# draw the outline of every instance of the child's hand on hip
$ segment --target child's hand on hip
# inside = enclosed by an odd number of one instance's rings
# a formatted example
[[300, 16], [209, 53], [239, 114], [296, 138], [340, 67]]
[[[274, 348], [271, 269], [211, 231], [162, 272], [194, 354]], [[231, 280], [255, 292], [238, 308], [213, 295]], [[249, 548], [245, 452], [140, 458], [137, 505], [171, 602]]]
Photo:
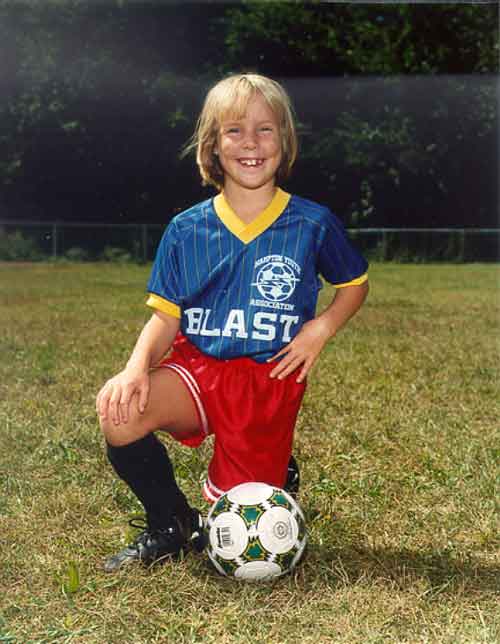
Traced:
[[320, 318], [316, 318], [305, 323], [299, 332], [291, 342], [268, 360], [270, 362], [282, 358], [271, 372], [269, 377], [283, 379], [296, 370], [301, 366], [300, 372], [297, 378], [298, 383], [302, 383], [316, 361], [319, 355], [326, 343], [332, 336], [331, 330], [324, 320]]

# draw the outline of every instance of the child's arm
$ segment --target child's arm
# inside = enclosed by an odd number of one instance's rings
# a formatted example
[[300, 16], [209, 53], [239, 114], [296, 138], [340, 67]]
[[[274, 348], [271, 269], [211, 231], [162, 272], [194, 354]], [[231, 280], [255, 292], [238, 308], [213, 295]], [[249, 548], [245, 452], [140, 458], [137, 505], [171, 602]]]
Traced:
[[124, 370], [106, 382], [97, 395], [96, 404], [96, 411], [103, 420], [109, 416], [116, 425], [128, 422], [129, 413], [129, 406], [133, 396], [137, 393], [137, 401], [139, 412], [143, 413], [148, 401], [149, 389], [150, 384], [149, 373], [150, 368], [158, 363], [171, 346], [179, 329], [180, 320], [156, 310], [144, 327]]
[[302, 382], [316, 361], [321, 351], [329, 339], [335, 336], [338, 332], [359, 309], [362, 305], [368, 293], [368, 281], [362, 284], [354, 286], [347, 286], [337, 290], [334, 299], [327, 309], [317, 317], [304, 324], [299, 332], [292, 341], [267, 361], [272, 361], [284, 356], [270, 373], [271, 377], [283, 378], [302, 366], [296, 382]]

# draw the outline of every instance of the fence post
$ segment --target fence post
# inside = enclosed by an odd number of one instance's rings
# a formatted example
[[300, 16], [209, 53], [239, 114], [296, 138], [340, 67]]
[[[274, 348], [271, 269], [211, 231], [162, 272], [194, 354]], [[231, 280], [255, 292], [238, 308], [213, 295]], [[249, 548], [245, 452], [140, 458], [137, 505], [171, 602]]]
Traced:
[[458, 259], [462, 264], [465, 260], [465, 229], [461, 229], [459, 232], [459, 255]]
[[387, 260], [388, 249], [388, 245], [387, 232], [384, 230], [382, 233], [382, 260], [385, 261]]
[[142, 244], [142, 259], [143, 263], [147, 263], [147, 224], [142, 224], [141, 226], [141, 230], [142, 236], [141, 234]]
[[57, 240], [57, 233], [58, 235], [57, 227], [57, 223], [53, 221], [52, 228], [52, 254], [53, 260], [57, 260], [58, 249]]

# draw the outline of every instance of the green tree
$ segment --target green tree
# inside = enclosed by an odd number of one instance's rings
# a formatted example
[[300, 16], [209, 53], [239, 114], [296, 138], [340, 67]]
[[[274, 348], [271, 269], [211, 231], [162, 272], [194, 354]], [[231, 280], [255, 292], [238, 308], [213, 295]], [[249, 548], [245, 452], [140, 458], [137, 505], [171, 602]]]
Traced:
[[[335, 199], [352, 224], [367, 223], [475, 223], [488, 218], [495, 191], [497, 112], [495, 76], [499, 64], [498, 5], [426, 4], [365, 5], [291, 2], [245, 2], [226, 13], [227, 70], [246, 68], [281, 77], [304, 77], [302, 88], [293, 97], [299, 109], [306, 102], [301, 94], [310, 91], [307, 79], [319, 76], [338, 84], [335, 77], [349, 77], [352, 82], [339, 85], [344, 94], [327, 103], [324, 94], [317, 95], [330, 122], [327, 126], [322, 115], [311, 116], [307, 109], [298, 113], [303, 119], [302, 153], [304, 161], [297, 181], [300, 187], [323, 185], [319, 193], [326, 199]], [[366, 76], [380, 79], [366, 93]], [[414, 84], [417, 76], [429, 78], [429, 83]]]
[[473, 5], [457, 3], [437, 5], [404, 3], [367, 5], [324, 3], [317, 0], [310, 2], [243, 2], [239, 7], [229, 9], [226, 15], [226, 69], [246, 67], [260, 69], [279, 76], [373, 74], [382, 75], [432, 73], [492, 73], [498, 71], [499, 38], [497, 5]]
[[[0, 182], [4, 207], [17, 216], [33, 216], [165, 221], [174, 211], [205, 195], [192, 162], [180, 162], [177, 154], [190, 135], [207, 84], [229, 70], [254, 69], [288, 81], [321, 77], [328, 83], [348, 79], [331, 104], [325, 101], [321, 92], [305, 105], [307, 96], [299, 89], [294, 96], [302, 123], [302, 156], [292, 186], [338, 203], [353, 222], [410, 221], [419, 215], [414, 204], [424, 194], [444, 222], [444, 208], [471, 209], [472, 190], [466, 194], [466, 178], [474, 177], [479, 210], [487, 211], [486, 196], [494, 182], [496, 158], [493, 154], [497, 112], [494, 81], [488, 76], [498, 69], [497, 5], [364, 5], [311, 2], [192, 3], [68, 0], [0, 0], [0, 55], [2, 62], [0, 117]], [[434, 78], [444, 74], [432, 96], [408, 93], [408, 79], [418, 75]], [[366, 80], [376, 77], [376, 87], [366, 92]], [[480, 79], [472, 88], [471, 78]]]
[[[178, 152], [191, 133], [194, 109], [199, 93], [199, 85], [186, 70], [195, 68], [200, 77], [206, 72], [206, 54], [211, 48], [209, 39], [203, 41], [200, 35], [206, 27], [194, 18], [199, 7], [188, 5], [179, 12], [179, 6], [161, 3], [157, 5], [115, 0], [100, 3], [78, 0], [0, 0], [0, 54], [5, 64], [1, 82], [0, 125], [0, 185], [9, 210], [20, 216], [66, 217], [132, 219], [166, 217], [165, 209], [183, 206], [180, 186], [192, 182], [192, 168], [178, 162]], [[210, 16], [223, 14], [224, 6], [207, 9]], [[199, 49], [192, 46], [192, 38], [204, 44]]]

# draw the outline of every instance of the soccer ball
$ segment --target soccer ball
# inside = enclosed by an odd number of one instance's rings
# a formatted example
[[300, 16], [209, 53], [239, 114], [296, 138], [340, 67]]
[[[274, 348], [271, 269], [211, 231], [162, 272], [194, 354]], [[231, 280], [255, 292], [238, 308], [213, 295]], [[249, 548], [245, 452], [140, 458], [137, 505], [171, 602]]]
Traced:
[[218, 572], [224, 575], [238, 579], [257, 581], [273, 579], [289, 572], [296, 566], [303, 554], [307, 539], [304, 516], [299, 506], [289, 494], [283, 490], [264, 483], [252, 482], [238, 485], [222, 495], [212, 507], [207, 518], [208, 538], [208, 556]]

